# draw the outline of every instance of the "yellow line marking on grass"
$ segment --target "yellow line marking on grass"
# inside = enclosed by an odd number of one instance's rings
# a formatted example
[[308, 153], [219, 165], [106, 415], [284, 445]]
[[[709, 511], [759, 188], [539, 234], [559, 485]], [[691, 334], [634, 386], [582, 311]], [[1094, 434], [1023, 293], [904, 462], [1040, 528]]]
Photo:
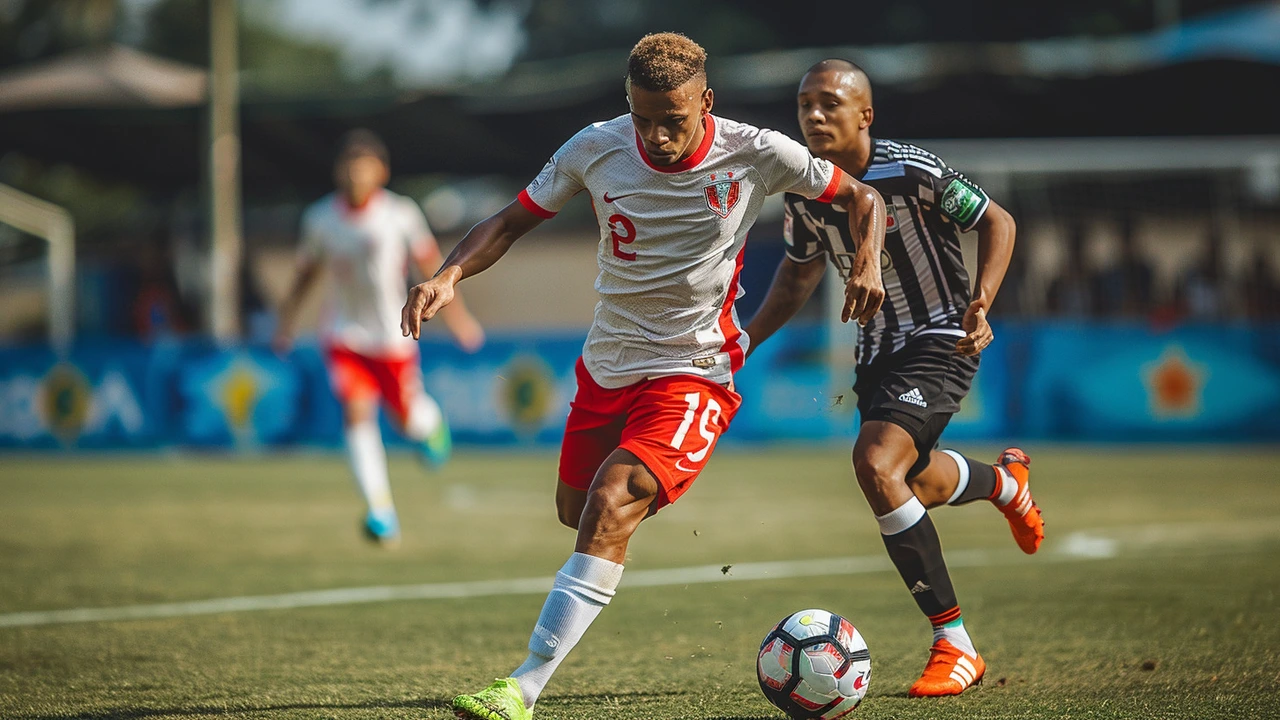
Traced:
[[[0, 615], [0, 627], [26, 627], [74, 623], [143, 620], [239, 612], [276, 610], [397, 601], [453, 599], [547, 593], [552, 586], [551, 576], [502, 580], [343, 588], [269, 595], [232, 597], [182, 602], [111, 607], [18, 612]], [[1280, 539], [1280, 518], [1266, 518], [1228, 523], [1210, 522], [1141, 526], [1076, 532], [1066, 536], [1055, 549], [1048, 548], [1033, 559], [1013, 550], [959, 550], [946, 553], [948, 567], [991, 567], [1022, 562], [1070, 562], [1103, 560], [1113, 557], [1122, 549], [1130, 551], [1193, 545], [1201, 547], [1267, 539]], [[624, 574], [622, 587], [658, 587], [893, 572], [892, 564], [884, 554], [791, 561], [735, 563], [727, 572], [722, 564], [661, 569], [631, 570]]]

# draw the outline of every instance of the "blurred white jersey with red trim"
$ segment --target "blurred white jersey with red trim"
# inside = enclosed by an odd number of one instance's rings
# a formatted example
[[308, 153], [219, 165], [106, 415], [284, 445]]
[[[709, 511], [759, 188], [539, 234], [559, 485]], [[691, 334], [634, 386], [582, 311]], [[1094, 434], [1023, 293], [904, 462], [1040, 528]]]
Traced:
[[581, 189], [589, 191], [600, 228], [596, 289], [600, 296], [583, 354], [585, 366], [599, 385], [613, 389], [663, 375], [693, 374], [726, 384], [743, 362], [749, 341], [742, 329], [733, 304], [742, 293], [738, 282], [746, 236], [768, 194], [790, 192], [830, 202], [839, 186], [841, 171], [829, 162], [812, 157], [805, 147], [781, 133], [710, 115], [705, 116], [705, 137], [693, 155], [673, 166], [656, 166], [649, 160], [628, 114], [585, 128], [563, 145], [518, 199], [526, 209], [550, 219]]
[[435, 241], [419, 205], [409, 198], [382, 189], [361, 208], [352, 208], [338, 193], [330, 194], [311, 205], [303, 214], [299, 263], [321, 261], [328, 267], [331, 283], [321, 331], [325, 341], [373, 358], [396, 358], [410, 356], [417, 352], [416, 341], [403, 337], [400, 329], [401, 311], [407, 292], [408, 263], [411, 257], [425, 257], [435, 246]]

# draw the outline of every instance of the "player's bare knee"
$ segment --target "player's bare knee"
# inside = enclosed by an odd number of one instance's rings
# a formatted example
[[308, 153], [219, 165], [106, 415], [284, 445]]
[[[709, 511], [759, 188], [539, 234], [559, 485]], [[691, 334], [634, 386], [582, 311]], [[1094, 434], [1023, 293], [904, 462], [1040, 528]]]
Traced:
[[372, 419], [374, 412], [373, 408], [369, 403], [357, 400], [346, 403], [343, 408], [344, 423], [348, 427], [359, 425]]
[[639, 524], [648, 514], [648, 508], [652, 505], [653, 497], [637, 497], [626, 487], [615, 484], [604, 484], [592, 488], [588, 494], [586, 503], [578, 529], [580, 533], [588, 532], [593, 537], [609, 542], [628, 539]]
[[612, 529], [633, 525], [638, 517], [643, 518], [644, 508], [648, 506], [644, 498], [637, 498], [622, 488], [605, 488], [593, 490], [588, 499], [588, 506], [594, 510], [593, 515], [599, 518], [599, 525]]
[[868, 447], [856, 447], [853, 456], [853, 465], [856, 478], [863, 493], [869, 499], [879, 499], [886, 498], [895, 490], [903, 485], [905, 481], [898, 468], [902, 463], [884, 448], [873, 445]]

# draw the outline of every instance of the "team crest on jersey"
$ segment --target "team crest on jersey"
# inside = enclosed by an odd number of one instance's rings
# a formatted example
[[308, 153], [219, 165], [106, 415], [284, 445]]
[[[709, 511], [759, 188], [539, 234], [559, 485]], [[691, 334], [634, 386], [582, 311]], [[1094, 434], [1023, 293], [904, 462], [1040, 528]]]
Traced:
[[896, 218], [896, 207], [891, 204], [886, 204], [886, 232], [898, 232], [898, 224]]
[[712, 183], [704, 187], [704, 193], [709, 207], [714, 213], [723, 218], [727, 218], [739, 200], [740, 194], [740, 181], [735, 179], [732, 172], [728, 172], [722, 177], [718, 178], [717, 174], [711, 174]]

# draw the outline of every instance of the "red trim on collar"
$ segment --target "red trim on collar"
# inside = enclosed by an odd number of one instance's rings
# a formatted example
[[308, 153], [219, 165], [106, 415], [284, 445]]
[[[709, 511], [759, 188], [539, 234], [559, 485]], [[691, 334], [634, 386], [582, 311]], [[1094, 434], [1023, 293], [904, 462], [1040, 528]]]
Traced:
[[671, 166], [663, 166], [655, 165], [648, 156], [638, 132], [635, 135], [637, 149], [640, 156], [648, 167], [656, 171], [664, 173], [676, 173], [690, 170], [698, 166], [706, 157], [715, 139], [716, 126], [714, 116], [708, 113], [704, 115], [704, 137], [700, 145], [694, 153], [687, 158]]
[[349, 204], [341, 192], [335, 193], [335, 201], [340, 212], [345, 216], [358, 216], [367, 210], [377, 201], [381, 198], [384, 192], [382, 189], [376, 189], [366, 200], [363, 204], [356, 206]]

